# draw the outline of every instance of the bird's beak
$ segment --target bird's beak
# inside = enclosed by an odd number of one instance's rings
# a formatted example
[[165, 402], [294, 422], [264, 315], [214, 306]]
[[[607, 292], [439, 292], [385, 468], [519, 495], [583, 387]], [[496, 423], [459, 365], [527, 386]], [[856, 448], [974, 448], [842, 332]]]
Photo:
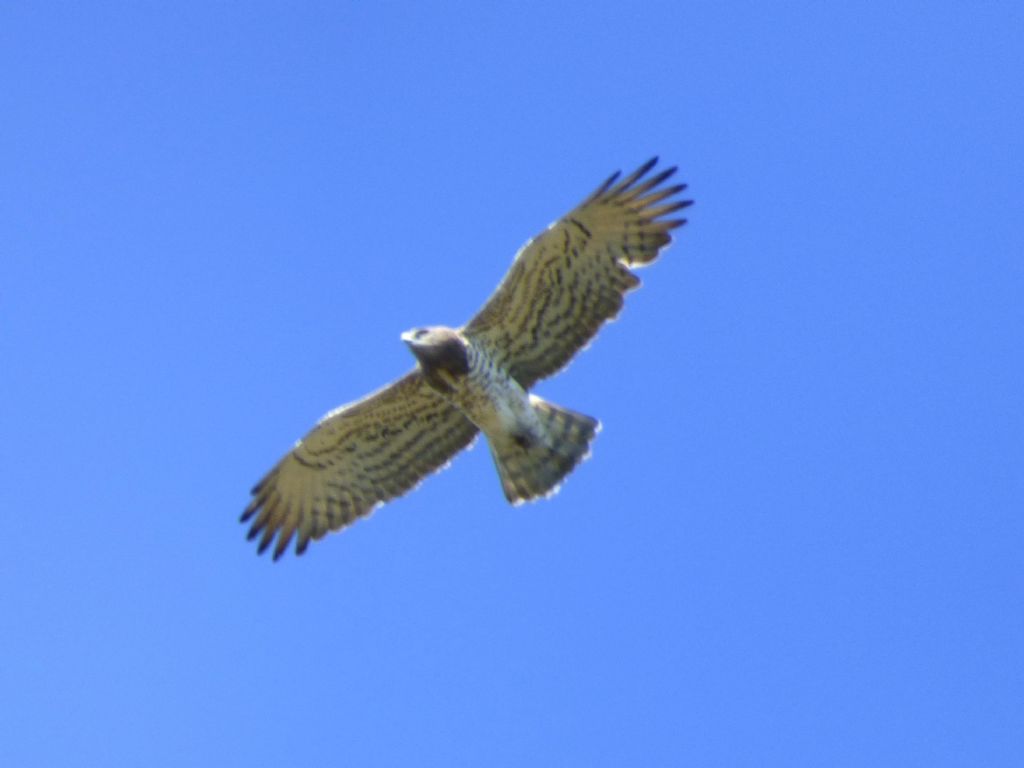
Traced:
[[401, 338], [407, 345], [410, 351], [421, 364], [424, 362], [423, 357], [427, 352], [429, 347], [425, 346], [422, 341], [415, 337], [419, 329], [412, 329], [401, 334]]

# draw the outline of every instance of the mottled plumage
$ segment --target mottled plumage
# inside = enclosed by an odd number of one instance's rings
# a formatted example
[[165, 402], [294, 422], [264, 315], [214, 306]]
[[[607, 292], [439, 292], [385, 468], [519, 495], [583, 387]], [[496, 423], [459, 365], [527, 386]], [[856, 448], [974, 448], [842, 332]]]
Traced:
[[441, 467], [475, 438], [478, 429], [457, 409], [435, 393], [417, 370], [359, 401], [329, 413], [253, 488], [253, 498], [242, 517], [243, 522], [255, 515], [249, 534], [250, 539], [262, 533], [259, 546], [262, 553], [279, 533], [274, 550], [275, 559], [283, 553], [293, 535], [297, 536], [296, 554], [304, 552], [310, 539], [318, 539], [368, 513], [381, 503], [408, 491], [427, 475]]
[[295, 537], [297, 554], [304, 552], [310, 540], [347, 525], [384, 502], [406, 492], [472, 442], [478, 431], [485, 433], [506, 497], [512, 504], [550, 494], [587, 453], [599, 426], [597, 420], [542, 400], [526, 391], [538, 380], [559, 371], [622, 306], [625, 293], [640, 284], [630, 267], [647, 265], [670, 240], [669, 232], [686, 221], [665, 217], [691, 203], [677, 198], [686, 185], [662, 186], [675, 172], [674, 166], [648, 178], [654, 158], [623, 180], [615, 174], [574, 210], [522, 247], [501, 284], [479, 313], [462, 330], [428, 326], [401, 335], [419, 362], [415, 371], [362, 400], [329, 413], [256, 486], [241, 521], [252, 521], [248, 538], [260, 537], [259, 552], [273, 545], [276, 560]]

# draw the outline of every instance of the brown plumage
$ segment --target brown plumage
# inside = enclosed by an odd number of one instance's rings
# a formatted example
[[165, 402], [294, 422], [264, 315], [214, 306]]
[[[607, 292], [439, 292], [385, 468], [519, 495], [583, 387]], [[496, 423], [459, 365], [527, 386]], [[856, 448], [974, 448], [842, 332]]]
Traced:
[[524, 388], [560, 370], [597, 332], [603, 323], [619, 314], [626, 292], [638, 286], [640, 281], [628, 267], [648, 265], [670, 241], [670, 230], [684, 224], [686, 220], [662, 218], [689, 205], [693, 202], [672, 199], [686, 188], [684, 184], [658, 188], [677, 171], [674, 166], [644, 180], [656, 161], [655, 157], [620, 182], [615, 173], [581, 204], [521, 249], [512, 267], [492, 297], [465, 328], [466, 335], [487, 346]]
[[674, 166], [647, 178], [657, 159], [653, 159], [624, 179], [614, 174], [576, 208], [522, 248], [501, 284], [479, 313], [463, 329], [423, 328], [402, 335], [419, 362], [416, 370], [362, 400], [329, 413], [257, 485], [241, 520], [252, 521], [248, 538], [260, 537], [259, 552], [271, 547], [277, 560], [294, 537], [297, 555], [305, 551], [309, 541], [348, 524], [388, 500], [405, 493], [467, 446], [481, 430], [487, 437], [507, 499], [514, 503], [550, 494], [585, 456], [600, 425], [597, 421], [526, 393], [537, 380], [557, 372], [621, 309], [626, 292], [640, 285], [631, 268], [650, 264], [670, 241], [670, 232], [686, 220], [666, 217], [692, 203], [677, 198], [686, 185], [661, 186], [676, 172]]
[[358, 519], [385, 501], [405, 493], [471, 443], [478, 430], [463, 414], [433, 391], [417, 370], [363, 399], [326, 415], [252, 490], [253, 498], [241, 517], [243, 522], [253, 518], [248, 538], [262, 534], [258, 551], [263, 552], [278, 534], [273, 556], [278, 559], [294, 535], [297, 539], [296, 554], [304, 552], [311, 538], [317, 539]]

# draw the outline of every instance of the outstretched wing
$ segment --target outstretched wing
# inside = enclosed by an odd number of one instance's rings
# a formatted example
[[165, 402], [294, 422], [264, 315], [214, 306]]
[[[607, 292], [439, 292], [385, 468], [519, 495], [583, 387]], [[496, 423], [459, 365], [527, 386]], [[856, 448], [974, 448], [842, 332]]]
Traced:
[[424, 477], [446, 464], [455, 454], [471, 442], [478, 431], [474, 425], [426, 384], [418, 370], [357, 402], [328, 414], [252, 489], [253, 498], [241, 517], [242, 523], [254, 517], [248, 536], [251, 540], [262, 533], [258, 552], [263, 553], [277, 536], [274, 552], [275, 561], [284, 552], [293, 536], [297, 536], [296, 554], [303, 554], [309, 541], [341, 528], [418, 484]]
[[640, 281], [628, 267], [650, 264], [671, 240], [669, 231], [685, 223], [685, 219], [664, 218], [692, 203], [677, 198], [686, 185], [662, 186], [676, 171], [675, 166], [646, 178], [656, 162], [656, 157], [620, 182], [616, 172], [578, 207], [521, 248], [509, 272], [483, 308], [463, 329], [474, 343], [484, 345], [524, 388], [562, 368], [597, 332], [605, 321], [618, 315], [626, 292], [638, 286]]

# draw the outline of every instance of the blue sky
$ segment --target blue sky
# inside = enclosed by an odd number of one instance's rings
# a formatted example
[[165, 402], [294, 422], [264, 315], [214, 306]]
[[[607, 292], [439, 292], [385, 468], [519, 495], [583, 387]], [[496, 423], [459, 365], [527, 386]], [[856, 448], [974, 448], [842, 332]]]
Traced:
[[[1019, 765], [1024, 755], [1024, 637], [1021, 500], [1024, 495], [1024, 240], [1021, 217], [1024, 12], [1012, 3], [660, 3], [463, 4], [15, 3], [0, 9], [0, 450], [6, 554], [0, 563], [0, 763], [13, 766], [348, 765], [697, 765], [706, 766]], [[517, 248], [618, 168], [629, 170], [655, 153], [678, 167], [695, 201], [687, 226], [593, 346], [539, 393], [604, 422], [592, 457], [550, 502], [508, 508], [486, 450], [478, 446], [413, 493], [294, 559], [258, 558], [237, 520], [251, 486], [324, 412], [400, 376], [414, 364], [398, 333], [415, 325], [464, 322], [497, 285]]]

